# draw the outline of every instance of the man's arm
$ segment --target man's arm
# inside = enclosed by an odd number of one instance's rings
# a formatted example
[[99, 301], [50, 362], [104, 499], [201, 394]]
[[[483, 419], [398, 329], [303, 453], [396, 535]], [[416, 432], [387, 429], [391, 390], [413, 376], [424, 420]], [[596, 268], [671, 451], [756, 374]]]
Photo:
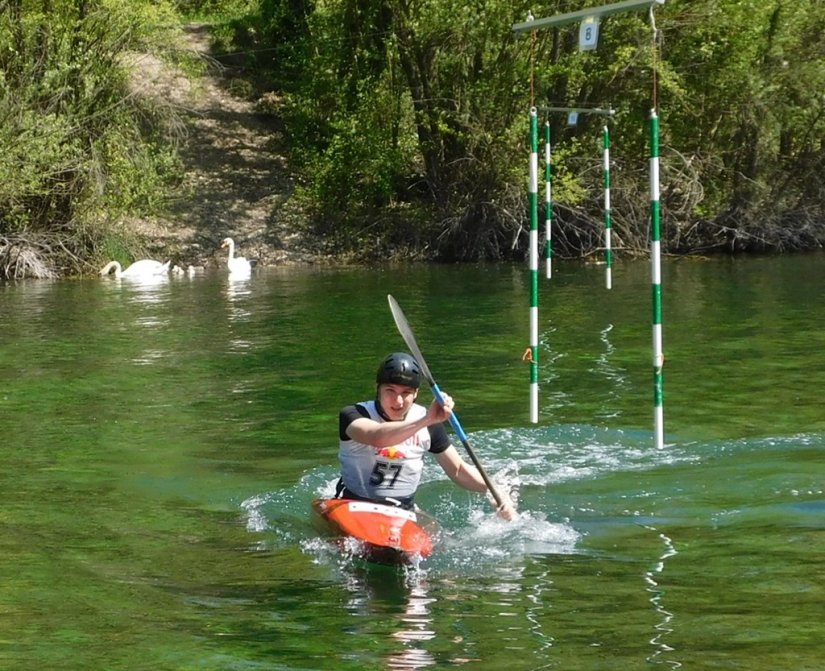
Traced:
[[417, 420], [407, 420], [387, 422], [378, 422], [370, 418], [359, 417], [350, 423], [346, 430], [348, 437], [358, 442], [380, 448], [398, 445], [421, 429], [426, 428], [430, 423], [426, 415]]
[[359, 417], [351, 422], [345, 431], [348, 437], [361, 443], [380, 448], [397, 445], [413, 435], [420, 430], [432, 425], [442, 423], [448, 420], [453, 408], [453, 400], [448, 396], [444, 394], [444, 407], [435, 398], [424, 416], [417, 420], [407, 420], [384, 422], [378, 422], [368, 417]]

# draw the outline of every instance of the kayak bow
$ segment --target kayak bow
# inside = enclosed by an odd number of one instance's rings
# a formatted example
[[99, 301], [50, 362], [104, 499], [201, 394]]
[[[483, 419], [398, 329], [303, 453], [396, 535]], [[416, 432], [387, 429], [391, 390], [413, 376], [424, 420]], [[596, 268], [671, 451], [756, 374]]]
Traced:
[[408, 510], [395, 506], [372, 502], [347, 499], [319, 499], [312, 502], [312, 508], [323, 521], [328, 529], [338, 536], [353, 538], [361, 544], [360, 552], [367, 560], [384, 564], [397, 564], [412, 563], [418, 558], [426, 558], [432, 553], [438, 528], [435, 520], [419, 510]]

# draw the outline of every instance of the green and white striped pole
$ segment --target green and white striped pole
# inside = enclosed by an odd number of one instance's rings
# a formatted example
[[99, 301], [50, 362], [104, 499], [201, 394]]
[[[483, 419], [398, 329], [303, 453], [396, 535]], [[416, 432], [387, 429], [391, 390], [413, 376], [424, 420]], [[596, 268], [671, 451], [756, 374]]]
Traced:
[[551, 229], [552, 219], [552, 169], [551, 146], [551, 128], [550, 123], [548, 120], [545, 124], [545, 218], [546, 276], [548, 279], [552, 277], [552, 233]]
[[604, 165], [603, 169], [604, 181], [604, 214], [605, 236], [604, 240], [605, 248], [604, 252], [606, 267], [606, 287], [608, 290], [612, 289], [612, 231], [611, 210], [610, 187], [610, 143], [609, 130], [606, 124], [603, 129]]
[[654, 108], [650, 114], [650, 141], [651, 145], [650, 164], [651, 235], [652, 296], [653, 310], [653, 361], [654, 383], [654, 442], [656, 448], [663, 448], [664, 444], [663, 381], [663, 366], [664, 362], [662, 320], [661, 252], [660, 239], [660, 203], [659, 166], [659, 120]]
[[538, 423], [538, 122], [537, 111], [534, 106], [530, 111], [530, 135], [531, 147], [529, 173], [530, 240], [529, 263], [531, 278], [530, 323], [530, 422]]

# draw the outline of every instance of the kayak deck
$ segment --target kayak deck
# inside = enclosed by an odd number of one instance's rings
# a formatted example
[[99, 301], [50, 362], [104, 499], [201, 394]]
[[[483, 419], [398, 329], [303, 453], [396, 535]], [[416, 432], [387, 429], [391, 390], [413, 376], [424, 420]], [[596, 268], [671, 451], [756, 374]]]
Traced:
[[338, 536], [355, 539], [360, 545], [360, 553], [369, 561], [385, 564], [397, 564], [412, 563], [418, 558], [426, 558], [432, 553], [438, 532], [438, 526], [435, 520], [421, 511], [405, 509], [387, 504], [347, 499], [318, 499], [312, 502], [312, 508], [328, 529]]

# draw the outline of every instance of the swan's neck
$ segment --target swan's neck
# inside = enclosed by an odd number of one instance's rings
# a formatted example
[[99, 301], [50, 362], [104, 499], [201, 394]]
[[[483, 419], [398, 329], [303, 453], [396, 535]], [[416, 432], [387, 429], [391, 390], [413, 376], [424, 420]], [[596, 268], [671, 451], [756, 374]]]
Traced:
[[234, 257], [234, 243], [235, 242], [231, 241], [228, 244], [228, 257], [231, 261]]
[[115, 277], [119, 278], [122, 273], [122, 267], [118, 261], [111, 261], [101, 270], [101, 275], [105, 276], [109, 274], [113, 268]]

